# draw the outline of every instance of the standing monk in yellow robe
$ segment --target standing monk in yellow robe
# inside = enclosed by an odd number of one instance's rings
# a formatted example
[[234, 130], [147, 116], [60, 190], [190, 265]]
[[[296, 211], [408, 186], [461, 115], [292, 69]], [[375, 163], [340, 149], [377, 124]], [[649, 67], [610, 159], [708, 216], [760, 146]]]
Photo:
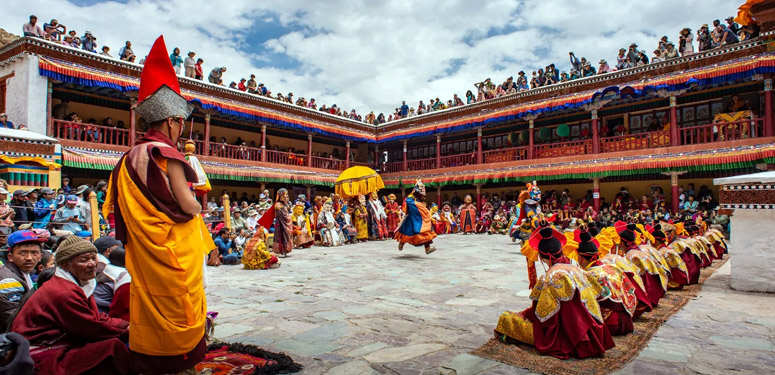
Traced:
[[206, 303], [204, 289], [204, 256], [215, 247], [200, 215], [201, 207], [191, 191], [190, 184], [198, 181], [196, 173], [176, 147], [193, 107], [181, 95], [176, 75], [169, 59], [163, 37], [158, 37], [146, 60], [142, 74], [137, 104], [134, 110], [149, 124], [147, 133], [120, 160], [112, 173], [103, 209], [105, 215], [113, 209], [116, 223], [116, 237], [123, 242], [126, 250], [126, 267], [133, 278], [130, 291], [130, 310], [129, 347], [140, 372], [146, 374], [181, 372], [192, 368], [203, 359], [206, 348], [205, 339]]

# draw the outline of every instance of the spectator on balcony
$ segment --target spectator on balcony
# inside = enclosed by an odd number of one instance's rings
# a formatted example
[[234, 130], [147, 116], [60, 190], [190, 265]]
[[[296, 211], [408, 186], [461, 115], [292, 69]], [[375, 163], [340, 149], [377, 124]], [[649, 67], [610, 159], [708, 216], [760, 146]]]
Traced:
[[45, 38], [51, 41], [58, 41], [62, 35], [66, 33], [66, 26], [58, 23], [57, 19], [53, 19], [48, 23], [44, 23], [43, 28]]
[[707, 24], [703, 24], [697, 32], [698, 45], [698, 49], [700, 52], [712, 49], [713, 47], [713, 40], [709, 31]]
[[226, 67], [215, 67], [210, 73], [208, 78], [209, 82], [215, 84], [222, 85], [223, 83], [222, 77], [224, 72], [226, 72]]
[[52, 117], [55, 119], [64, 120], [69, 112], [69, 100], [62, 100], [61, 102], [53, 106], [52, 111]]
[[185, 76], [191, 78], [195, 78], [195, 72], [196, 60], [194, 59], [195, 53], [196, 52], [189, 51], [186, 58], [184, 60]]
[[85, 31], [83, 38], [82, 36], [81, 39], [81, 46], [83, 50], [91, 52], [96, 52], [97, 45], [96, 40], [96, 39], [89, 30]]
[[690, 28], [685, 28], [681, 30], [679, 38], [679, 51], [682, 57], [683, 56], [689, 55], [694, 53], [693, 39], [693, 35]]
[[585, 77], [587, 77], [594, 76], [596, 73], [595, 68], [591, 66], [591, 64], [587, 62], [587, 63], [583, 65], [582, 71], [582, 75]]
[[614, 71], [610, 66], [605, 59], [601, 59], [599, 63], [598, 74], [602, 74], [609, 73]]
[[108, 46], [104, 45], [102, 48], [102, 50], [100, 53], [101, 56], [104, 56], [109, 58], [113, 58], [113, 56], [109, 53], [110, 49]]
[[233, 81], [229, 84], [229, 88], [234, 89], [236, 90], [237, 88], [237, 83]]
[[712, 46], [714, 48], [721, 46], [723, 33], [725, 26], [721, 24], [719, 20], [713, 20], [713, 28], [711, 32]]
[[630, 67], [633, 67], [637, 65], [639, 59], [638, 56], [638, 52], [639, 52], [637, 48], [639, 46], [635, 43], [633, 43], [629, 46], [627, 54], [627, 59]]
[[239, 91], [247, 91], [246, 81], [248, 81], [244, 78], [241, 78], [239, 83], [237, 87]]
[[202, 66], [203, 60], [204, 59], [198, 58], [196, 63], [195, 66], [194, 74], [194, 78], [198, 80], [202, 80], [203, 78], [203, 70]]
[[645, 51], [642, 50], [638, 52], [638, 55], [639, 59], [637, 65], [639, 66], [644, 65], [648, 65], [649, 63], [649, 59], [645, 52]]
[[23, 36], [43, 38], [44, 33], [41, 27], [37, 25], [37, 17], [34, 15], [30, 15], [29, 22], [23, 25]]
[[[257, 90], [259, 95], [262, 95], [267, 96], [269, 93], [267, 88], [263, 83], [259, 83], [258, 86]], [[310, 100], [313, 102], [314, 102], [314, 98]]]
[[0, 128], [2, 128], [15, 129], [15, 128], [12, 122], [8, 120], [8, 115], [5, 113], [0, 113]]

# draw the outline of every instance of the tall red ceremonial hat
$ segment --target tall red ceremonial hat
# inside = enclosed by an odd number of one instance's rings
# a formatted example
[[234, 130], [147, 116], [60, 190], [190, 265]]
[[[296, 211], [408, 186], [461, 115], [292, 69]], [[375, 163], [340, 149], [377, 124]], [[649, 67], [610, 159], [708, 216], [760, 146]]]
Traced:
[[142, 73], [138, 97], [138, 102], [135, 108], [137, 114], [150, 123], [173, 117], [187, 118], [193, 110], [193, 106], [181, 95], [177, 76], [171, 63], [163, 36], [160, 36], [154, 43], [145, 61]]

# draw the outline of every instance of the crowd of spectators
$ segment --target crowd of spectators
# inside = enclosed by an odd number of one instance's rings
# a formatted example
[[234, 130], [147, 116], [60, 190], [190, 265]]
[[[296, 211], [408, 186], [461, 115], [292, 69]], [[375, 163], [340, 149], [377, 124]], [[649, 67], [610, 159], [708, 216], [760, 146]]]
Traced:
[[[353, 109], [349, 111], [335, 104], [330, 106], [317, 103], [314, 98], [295, 97], [292, 92], [275, 94], [263, 83], [258, 82], [252, 73], [249, 79], [242, 77], [238, 82], [232, 81], [228, 84], [229, 88], [265, 97], [373, 125], [377, 125], [396, 120], [491, 99], [581, 78], [659, 62], [722, 46], [757, 37], [759, 33], [759, 26], [755, 23], [742, 27], [735, 22], [733, 17], [728, 17], [724, 22], [713, 20], [713, 29], [704, 23], [696, 33], [696, 40], [690, 28], [683, 28], [678, 34], [678, 46], [665, 35], [659, 40], [654, 50], [650, 54], [633, 42], [627, 49], [621, 48], [618, 52], [615, 65], [602, 58], [596, 66], [585, 57], [578, 58], [574, 52], [569, 52], [570, 71], [559, 70], [554, 63], [532, 72], [529, 78], [523, 70], [519, 72], [516, 79], [512, 76], [499, 84], [494, 83], [491, 78], [475, 83], [476, 92], [468, 90], [464, 99], [455, 94], [446, 102], [437, 97], [426, 104], [421, 99], [416, 108], [408, 106], [405, 101], [387, 116], [383, 113], [375, 114], [373, 110], [364, 116]], [[23, 25], [23, 36], [38, 37], [95, 53], [97, 49], [96, 37], [88, 30], [79, 38], [75, 30], [67, 30], [66, 26], [54, 19], [40, 27], [37, 23], [37, 17], [32, 15], [29, 22]], [[204, 60], [190, 50], [183, 59], [180, 48], [175, 47], [170, 55], [170, 60], [177, 74], [204, 81], [203, 66]], [[215, 66], [206, 78], [212, 84], [225, 85], [223, 74], [228, 70], [225, 66]], [[135, 62], [137, 57], [132, 50], [131, 42], [127, 40], [117, 57], [123, 61]], [[109, 47], [103, 44], [100, 55], [112, 58]]]

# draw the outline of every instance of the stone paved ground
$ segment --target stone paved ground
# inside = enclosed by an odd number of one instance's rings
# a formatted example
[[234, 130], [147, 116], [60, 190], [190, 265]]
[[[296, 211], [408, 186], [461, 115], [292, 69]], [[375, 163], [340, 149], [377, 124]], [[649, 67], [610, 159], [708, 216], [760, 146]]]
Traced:
[[[254, 344], [269, 350], [286, 352], [304, 366], [303, 374], [522, 374], [528, 371], [466, 354], [489, 340], [500, 313], [505, 310], [521, 310], [529, 305], [525, 261], [518, 248], [504, 236], [471, 235], [447, 235], [436, 240], [438, 251], [428, 256], [419, 248], [408, 247], [398, 253], [395, 241], [372, 242], [335, 248], [314, 247], [306, 250], [295, 250], [279, 269], [266, 271], [247, 271], [238, 266], [208, 267], [208, 310], [219, 311], [216, 338]], [[725, 265], [707, 283], [701, 294], [661, 328], [647, 348], [622, 373], [693, 373], [711, 374], [738, 371], [742, 373], [775, 373], [775, 298], [766, 295], [740, 294], [729, 289], [729, 266]]]

